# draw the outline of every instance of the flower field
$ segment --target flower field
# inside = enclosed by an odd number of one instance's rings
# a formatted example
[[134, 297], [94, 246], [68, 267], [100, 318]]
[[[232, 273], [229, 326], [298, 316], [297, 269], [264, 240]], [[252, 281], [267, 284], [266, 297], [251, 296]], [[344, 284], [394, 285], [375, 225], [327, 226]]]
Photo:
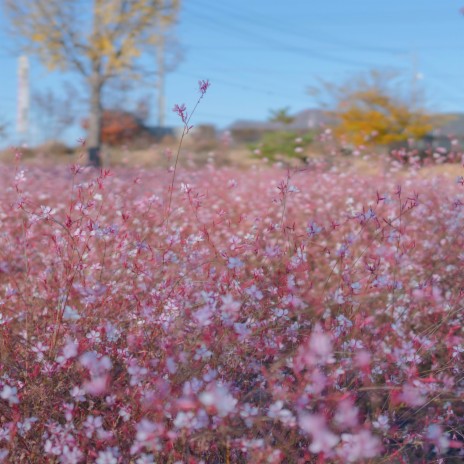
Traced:
[[463, 266], [464, 186], [446, 177], [425, 178], [411, 174], [359, 175], [320, 165], [297, 173], [271, 166], [246, 171], [209, 167], [194, 171], [179, 170], [170, 198], [171, 177], [163, 170], [116, 169], [110, 172], [84, 168], [0, 167], [0, 463], [191, 464], [276, 463], [381, 463], [462, 462], [464, 458]]

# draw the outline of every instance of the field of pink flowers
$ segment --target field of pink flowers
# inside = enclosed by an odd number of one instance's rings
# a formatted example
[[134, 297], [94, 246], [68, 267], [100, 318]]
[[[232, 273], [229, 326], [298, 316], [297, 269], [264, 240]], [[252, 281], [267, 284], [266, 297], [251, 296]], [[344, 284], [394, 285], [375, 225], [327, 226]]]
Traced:
[[160, 170], [117, 169], [111, 172], [75, 167], [68, 168], [0, 167], [0, 463], [190, 464], [276, 463], [383, 463], [462, 462], [464, 458], [464, 336], [463, 332], [464, 188], [461, 181], [392, 173], [379, 177], [358, 175], [323, 166], [292, 173], [274, 167], [246, 171], [212, 167], [176, 174], [170, 214], [166, 213], [171, 176]]

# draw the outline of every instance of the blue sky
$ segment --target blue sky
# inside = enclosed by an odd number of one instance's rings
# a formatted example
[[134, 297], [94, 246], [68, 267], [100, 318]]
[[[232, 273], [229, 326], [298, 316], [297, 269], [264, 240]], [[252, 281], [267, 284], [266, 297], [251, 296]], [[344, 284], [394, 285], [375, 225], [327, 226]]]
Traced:
[[[458, 12], [463, 5], [463, 1], [411, 0], [391, 0], [387, 2], [368, 0], [290, 0], [285, 2], [273, 0], [184, 0], [175, 34], [184, 51], [184, 60], [166, 77], [167, 124], [178, 125], [178, 119], [170, 110], [175, 103], [193, 104], [197, 96], [197, 80], [209, 78], [211, 86], [192, 123], [212, 123], [221, 128], [238, 119], [267, 119], [270, 110], [289, 106], [292, 113], [318, 104], [307, 93], [308, 86], [316, 84], [318, 78], [339, 82], [355, 74], [374, 68], [398, 69], [406, 81], [411, 81], [415, 72], [423, 76], [420, 82], [425, 91], [429, 108], [442, 112], [464, 112], [464, 16]], [[0, 31], [0, 119], [11, 121], [11, 133], [13, 139], [16, 110], [17, 55], [12, 52], [12, 40]], [[31, 90], [59, 89], [62, 76], [58, 74], [49, 75], [34, 59], [31, 64]], [[155, 119], [156, 115], [155, 88], [144, 87], [142, 93], [149, 96]], [[72, 144], [78, 136], [84, 135], [79, 128], [68, 132], [67, 141]]]

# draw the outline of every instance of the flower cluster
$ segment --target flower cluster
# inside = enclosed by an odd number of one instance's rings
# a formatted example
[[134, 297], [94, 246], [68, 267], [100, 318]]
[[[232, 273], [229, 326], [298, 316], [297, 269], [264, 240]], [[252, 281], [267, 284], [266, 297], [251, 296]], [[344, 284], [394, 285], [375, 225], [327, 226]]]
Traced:
[[[115, 463], [248, 463], [366, 462], [389, 457], [411, 463], [463, 458], [464, 345], [462, 299], [464, 192], [455, 179], [388, 174], [377, 178], [321, 165], [293, 175], [275, 167], [256, 168], [245, 175], [232, 168], [179, 172], [175, 190], [161, 170], [144, 171], [128, 168], [97, 174], [85, 168], [24, 168], [16, 176], [10, 167], [0, 167], [0, 341], [0, 462]], [[172, 194], [172, 207], [166, 222], [166, 203]]]

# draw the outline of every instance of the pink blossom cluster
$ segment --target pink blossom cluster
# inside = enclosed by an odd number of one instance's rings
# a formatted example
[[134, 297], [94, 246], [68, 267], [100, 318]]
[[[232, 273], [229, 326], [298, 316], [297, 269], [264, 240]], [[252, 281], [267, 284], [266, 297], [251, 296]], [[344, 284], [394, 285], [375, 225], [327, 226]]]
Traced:
[[118, 169], [99, 173], [76, 166], [72, 168], [0, 167], [0, 463], [122, 464], [185, 463], [434, 462], [464, 459], [463, 417], [464, 371], [463, 297], [464, 193], [462, 184], [448, 178], [429, 178], [390, 173], [378, 177], [345, 172], [335, 167], [316, 167], [293, 174], [277, 168], [257, 168], [246, 173], [230, 168], [180, 171], [171, 191], [171, 177], [161, 170]]

